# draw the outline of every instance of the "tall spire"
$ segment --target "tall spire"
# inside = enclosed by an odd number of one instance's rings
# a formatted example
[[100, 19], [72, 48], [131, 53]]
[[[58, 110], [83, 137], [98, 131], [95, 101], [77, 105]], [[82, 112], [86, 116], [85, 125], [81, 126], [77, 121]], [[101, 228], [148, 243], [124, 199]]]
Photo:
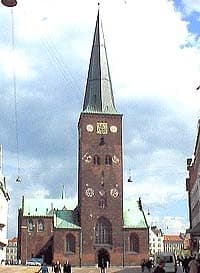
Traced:
[[102, 23], [100, 19], [99, 10], [98, 11], [95, 30], [94, 34], [92, 50], [91, 54], [89, 67], [86, 87], [83, 108], [83, 112], [92, 113], [100, 113], [117, 114], [115, 107], [112, 86], [107, 57], [104, 36], [103, 32]]

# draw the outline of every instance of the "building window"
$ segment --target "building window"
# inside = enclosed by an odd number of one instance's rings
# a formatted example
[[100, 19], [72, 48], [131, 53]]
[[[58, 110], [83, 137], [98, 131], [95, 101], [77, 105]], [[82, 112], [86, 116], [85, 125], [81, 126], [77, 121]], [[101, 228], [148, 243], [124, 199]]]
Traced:
[[111, 224], [106, 218], [102, 217], [100, 217], [96, 225], [95, 230], [95, 243], [98, 244], [112, 244], [112, 228]]
[[67, 234], [66, 239], [66, 252], [69, 253], [75, 253], [75, 239], [74, 235], [70, 234]]
[[133, 233], [131, 234], [130, 235], [130, 251], [135, 253], [139, 253], [139, 239], [137, 234]]
[[34, 227], [33, 226], [33, 220], [31, 219], [29, 219], [27, 225], [28, 223], [28, 230], [29, 232], [33, 231]]
[[100, 198], [100, 201], [99, 199], [98, 204], [99, 208], [103, 208], [102, 209], [106, 207], [106, 199], [104, 198]]
[[42, 219], [39, 219], [38, 222], [38, 231], [40, 232], [44, 231], [44, 224]]
[[94, 165], [100, 165], [100, 157], [98, 155], [94, 155], [93, 161]]
[[110, 155], [106, 155], [105, 160], [105, 164], [108, 165], [112, 165], [112, 159]]

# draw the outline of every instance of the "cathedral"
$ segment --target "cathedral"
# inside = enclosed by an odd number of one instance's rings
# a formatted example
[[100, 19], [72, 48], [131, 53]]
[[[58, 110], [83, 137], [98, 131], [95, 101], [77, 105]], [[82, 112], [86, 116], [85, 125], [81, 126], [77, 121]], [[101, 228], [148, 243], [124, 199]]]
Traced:
[[69, 209], [68, 200], [64, 198], [56, 199], [30, 199], [23, 196], [18, 216], [18, 257], [24, 265], [30, 257], [41, 257], [48, 264], [58, 260], [63, 263], [68, 259], [73, 266], [98, 265], [104, 260], [108, 265], [120, 266], [139, 265], [142, 259], [148, 258], [148, 227], [140, 199], [132, 202], [131, 207], [126, 207], [123, 198], [123, 169], [122, 124], [122, 114], [118, 113], [115, 105], [102, 25], [100, 15], [98, 11], [94, 35], [83, 105], [78, 122], [78, 199], [75, 208]]

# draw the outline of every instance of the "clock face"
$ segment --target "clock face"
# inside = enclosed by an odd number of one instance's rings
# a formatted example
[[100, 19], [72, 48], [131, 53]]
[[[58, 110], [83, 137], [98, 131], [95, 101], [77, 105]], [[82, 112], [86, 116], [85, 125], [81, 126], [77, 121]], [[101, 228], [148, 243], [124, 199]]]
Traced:
[[88, 124], [86, 127], [86, 130], [89, 132], [93, 132], [94, 129], [92, 124]]
[[112, 162], [116, 164], [118, 164], [120, 162], [119, 158], [115, 155], [113, 155], [112, 158]]
[[91, 188], [87, 188], [85, 192], [86, 196], [89, 197], [93, 197], [94, 195], [94, 190]]
[[83, 159], [86, 163], [90, 163], [92, 160], [92, 156], [90, 154], [86, 153], [85, 153], [82, 158], [82, 161]]
[[110, 190], [110, 195], [115, 198], [118, 197], [119, 193], [117, 189], [115, 188], [114, 188]]
[[106, 122], [97, 122], [97, 125], [96, 130], [97, 134], [108, 134], [108, 127]]
[[110, 125], [110, 131], [113, 133], [117, 133], [117, 126], [112, 125], [111, 127]]

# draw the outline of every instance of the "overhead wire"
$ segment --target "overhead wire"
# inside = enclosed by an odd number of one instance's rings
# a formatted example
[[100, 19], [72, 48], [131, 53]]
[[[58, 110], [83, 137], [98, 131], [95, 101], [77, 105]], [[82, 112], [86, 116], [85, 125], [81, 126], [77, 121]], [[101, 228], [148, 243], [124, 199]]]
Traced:
[[[80, 93], [81, 88], [77, 84], [77, 82], [72, 75], [68, 68], [67, 70], [67, 65], [63, 62], [59, 52], [58, 51], [52, 40], [51, 41], [50, 37], [44, 36], [44, 38], [41, 38], [41, 39], [43, 46], [48, 50], [46, 51], [51, 58], [50, 60], [52, 63], [52, 59], [54, 61], [53, 63], [55, 67], [61, 74], [64, 80], [67, 84], [67, 86], [68, 88], [70, 84], [70, 87], [77, 91], [77, 93]], [[65, 76], [68, 75], [69, 77], [69, 78]]]
[[17, 163], [17, 175], [16, 182], [21, 182], [20, 173], [20, 168], [19, 149], [19, 142], [18, 123], [18, 118], [17, 99], [17, 91], [16, 80], [16, 76], [15, 51], [15, 38], [14, 19], [14, 15], [13, 8], [10, 9], [11, 15], [11, 35], [12, 53], [12, 74], [14, 99], [14, 109], [15, 127], [15, 131], [16, 145]]
[[[66, 63], [63, 61], [63, 57], [57, 49], [54, 43], [48, 34], [42, 33], [40, 39], [40, 40], [46, 51], [45, 50], [46, 55], [50, 57], [49, 59], [57, 70], [59, 71], [62, 76], [62, 77], [67, 84], [67, 87], [70, 87], [69, 86], [78, 93], [80, 94], [81, 90], [80, 86], [78, 86], [77, 81], [78, 80], [75, 80], [72, 74], [68, 68]], [[37, 27], [41, 28], [40, 24], [38, 22], [34, 21], [32, 21], [32, 22], [36, 28]], [[29, 15], [29, 12], [25, 11], [24, 10], [24, 15], [27, 16]], [[68, 75], [69, 77], [65, 76]]]
[[[14, 103], [14, 107], [15, 129], [16, 148], [17, 160], [17, 175], [16, 182], [21, 182], [21, 176], [20, 178], [21, 173], [19, 151], [19, 137], [18, 120], [18, 116], [17, 95], [17, 90], [16, 77], [15, 56], [15, 34], [14, 17], [13, 10], [11, 7], [11, 30], [12, 50], [13, 56], [12, 71], [13, 83]], [[59, 53], [55, 46], [50, 38], [49, 38], [45, 37], [40, 39], [47, 52], [51, 62], [53, 63], [55, 68], [59, 71], [62, 76], [62, 77], [67, 84], [67, 88], [69, 86], [80, 93], [80, 87], [78, 87], [76, 82], [69, 70], [66, 67], [66, 65], [62, 60], [61, 56], [59, 56]], [[69, 74], [69, 78], [65, 76]]]

